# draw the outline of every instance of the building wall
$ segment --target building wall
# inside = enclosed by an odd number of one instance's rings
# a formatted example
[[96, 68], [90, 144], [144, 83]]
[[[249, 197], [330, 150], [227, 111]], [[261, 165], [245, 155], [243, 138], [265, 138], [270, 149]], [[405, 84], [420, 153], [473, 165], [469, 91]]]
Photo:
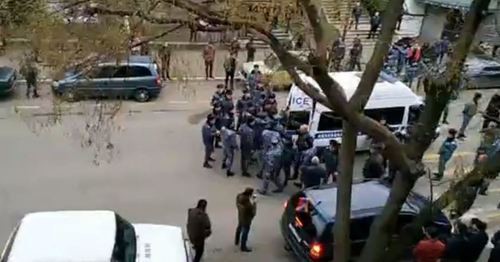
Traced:
[[446, 18], [447, 10], [443, 8], [426, 5], [426, 15], [423, 20], [422, 25], [420, 32], [420, 40], [425, 42], [429, 42], [431, 43], [435, 41], [440, 39], [444, 26], [446, 22]]

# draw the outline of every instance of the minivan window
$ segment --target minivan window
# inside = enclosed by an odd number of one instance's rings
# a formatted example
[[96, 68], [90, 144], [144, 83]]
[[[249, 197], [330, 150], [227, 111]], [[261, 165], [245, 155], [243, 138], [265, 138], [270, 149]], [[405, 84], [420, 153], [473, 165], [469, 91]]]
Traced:
[[383, 117], [384, 117], [389, 125], [401, 125], [403, 121], [404, 111], [405, 113], [405, 107], [393, 107], [391, 108], [367, 109], [364, 112], [365, 115], [376, 120], [378, 120]]
[[291, 111], [293, 112], [289, 112], [288, 120], [286, 124], [286, 129], [289, 130], [297, 130], [299, 129], [301, 125], [307, 125], [309, 124], [310, 112], [308, 111]]
[[91, 70], [88, 75], [89, 78], [98, 79], [107, 78], [111, 78], [114, 74], [116, 71], [116, 67], [112, 66], [100, 66]]
[[151, 72], [148, 68], [141, 66], [120, 66], [119, 68], [113, 76], [113, 78], [120, 78], [135, 77], [139, 77], [152, 76]]
[[318, 125], [318, 131], [338, 130], [342, 129], [342, 119], [340, 116], [333, 112], [324, 112], [322, 113], [321, 113]]

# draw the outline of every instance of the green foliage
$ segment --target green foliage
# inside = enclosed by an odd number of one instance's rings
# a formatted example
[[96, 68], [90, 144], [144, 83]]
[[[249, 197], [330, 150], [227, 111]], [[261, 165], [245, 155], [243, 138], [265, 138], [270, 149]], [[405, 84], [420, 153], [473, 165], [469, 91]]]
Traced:
[[361, 2], [365, 9], [367, 9], [370, 14], [372, 14], [378, 11], [378, 12], [382, 12], [384, 11], [386, 6], [389, 1], [387, 0], [361, 0]]

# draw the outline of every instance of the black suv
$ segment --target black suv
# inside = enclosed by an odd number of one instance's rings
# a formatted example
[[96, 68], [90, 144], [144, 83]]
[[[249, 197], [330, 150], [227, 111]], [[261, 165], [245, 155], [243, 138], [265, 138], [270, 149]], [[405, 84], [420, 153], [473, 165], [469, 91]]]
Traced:
[[[331, 261], [333, 257], [333, 228], [336, 210], [336, 199], [337, 189], [335, 185], [329, 185], [325, 187], [315, 187], [306, 189], [295, 194], [285, 203], [285, 209], [281, 219], [281, 231], [286, 243], [286, 247], [301, 261]], [[353, 184], [352, 188], [351, 217], [351, 253], [353, 257], [359, 256], [368, 237], [371, 224], [376, 216], [381, 212], [389, 196], [390, 188], [385, 183], [375, 181]], [[420, 211], [428, 202], [424, 197], [415, 193], [411, 193], [400, 213], [397, 232], [405, 225], [411, 222]], [[451, 230], [451, 225], [445, 214], [439, 213], [434, 223], [442, 235], [448, 235]]]

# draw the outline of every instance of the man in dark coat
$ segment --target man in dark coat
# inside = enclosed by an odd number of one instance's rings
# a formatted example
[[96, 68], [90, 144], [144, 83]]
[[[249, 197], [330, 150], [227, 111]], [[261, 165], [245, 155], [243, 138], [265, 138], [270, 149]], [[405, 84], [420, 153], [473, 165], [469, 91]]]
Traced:
[[301, 181], [304, 189], [305, 188], [306, 188], [320, 185], [327, 175], [326, 171], [323, 167], [319, 165], [320, 163], [319, 158], [315, 156], [314, 156], [311, 161], [311, 165], [303, 166], [301, 172], [302, 170]]
[[254, 194], [254, 190], [251, 188], [246, 188], [245, 191], [237, 195], [236, 200], [236, 204], [238, 212], [238, 225], [236, 229], [235, 238], [235, 245], [240, 245], [240, 250], [243, 252], [249, 252], [253, 251], [247, 246], [247, 241], [252, 221], [256, 214], [256, 204]]
[[299, 169], [302, 164], [301, 161], [303, 153], [313, 146], [314, 139], [313, 138], [309, 133], [309, 127], [306, 125], [301, 125], [298, 131], [298, 135], [297, 139], [295, 143], [297, 150], [294, 161], [294, 172], [292, 176], [292, 180], [294, 180], [298, 178]]
[[207, 202], [205, 199], [200, 199], [197, 204], [196, 208], [190, 208], [188, 211], [187, 230], [189, 238], [195, 252], [195, 256], [192, 262], [199, 262], [203, 256], [205, 239], [211, 235], [211, 225], [209, 217], [206, 212]]
[[500, 230], [493, 235], [491, 242], [493, 245], [488, 262], [496, 262], [500, 261]]
[[37, 86], [38, 70], [36, 64], [35, 59], [30, 56], [26, 58], [25, 59], [21, 68], [20, 73], [24, 76], [26, 80], [27, 88], [26, 94], [27, 98], [30, 98], [30, 90], [33, 90], [33, 97], [38, 99], [39, 95], [37, 91]]
[[367, 38], [369, 39], [373, 36], [374, 37], [376, 37], [378, 29], [381, 23], [381, 18], [379, 14], [379, 12], [375, 12], [375, 13], [370, 19], [370, 30]]
[[462, 261], [473, 262], [478, 260], [483, 250], [487, 244], [489, 238], [486, 232], [487, 224], [484, 222], [474, 217], [471, 221], [471, 228], [469, 236], [469, 242], [467, 248], [467, 252], [463, 252]]
[[252, 156], [252, 150], [254, 150], [254, 132], [252, 128], [254, 119], [250, 115], [246, 120], [239, 128], [240, 141], [241, 157], [241, 163], [242, 175], [248, 177], [252, 176], [248, 172], [248, 165], [251, 160]]
[[204, 158], [203, 167], [208, 168], [212, 168], [212, 167], [209, 163], [209, 161], [215, 161], [211, 156], [214, 150], [214, 142], [217, 130], [216, 129], [214, 125], [215, 121], [214, 116], [210, 113], [207, 117], [206, 123], [203, 125], [202, 130], [202, 137], [205, 150], [205, 154]]
[[325, 166], [327, 172], [327, 176], [325, 178], [324, 183], [327, 184], [330, 176], [331, 178], [332, 176], [332, 182], [336, 182], [336, 176], [338, 171], [339, 155], [339, 143], [335, 140], [330, 140], [330, 144], [329, 148], [325, 149], [322, 156]]

